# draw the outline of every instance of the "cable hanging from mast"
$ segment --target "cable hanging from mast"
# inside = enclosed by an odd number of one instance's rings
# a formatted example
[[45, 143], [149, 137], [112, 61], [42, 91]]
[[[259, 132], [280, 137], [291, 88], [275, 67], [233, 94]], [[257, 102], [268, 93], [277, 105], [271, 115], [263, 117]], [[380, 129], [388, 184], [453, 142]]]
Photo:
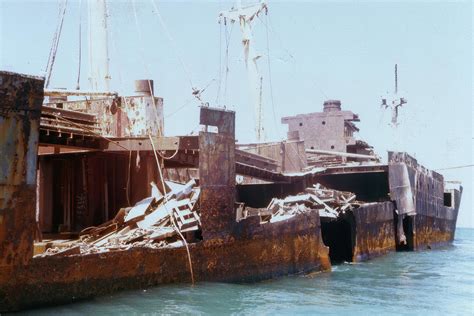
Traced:
[[63, 0], [59, 9], [58, 22], [57, 27], [53, 39], [47, 64], [45, 78], [46, 76], [45, 89], [49, 87], [51, 76], [55, 60], [58, 46], [61, 35], [64, 18], [66, 12], [67, 4], [67, 0]]
[[159, 22], [170, 42], [173, 50], [181, 65], [184, 71], [188, 78], [188, 80], [191, 86], [192, 91], [192, 95], [202, 104], [200, 105], [206, 105], [201, 99], [201, 94], [206, 89], [199, 89], [194, 86], [191, 73], [178, 50], [175, 42], [169, 30], [166, 25], [162, 16], [154, 0], [151, 1], [151, 2]]
[[223, 25], [219, 24], [219, 57], [218, 80], [218, 85], [216, 99], [215, 103], [218, 105], [219, 104], [221, 87], [222, 83], [222, 26]]
[[80, 90], [80, 82], [81, 70], [82, 50], [82, 0], [80, 0], [79, 5], [79, 38], [78, 57], [78, 73], [77, 77], [76, 90]]
[[467, 165], [463, 165], [459, 166], [449, 167], [434, 169], [436, 171], [447, 170], [456, 169], [469, 168], [474, 167], [474, 164], [469, 164]]
[[270, 50], [269, 37], [268, 16], [267, 14], [266, 16], [267, 22], [265, 23], [258, 17], [264, 25], [266, 30], [266, 34], [267, 54], [268, 70], [269, 76], [270, 96], [272, 108], [275, 130], [278, 133], [282, 131], [278, 128], [278, 126], [276, 116], [274, 100], [273, 91], [272, 79], [271, 66], [271, 59]]
[[234, 24], [231, 24], [230, 32], [229, 30], [228, 32], [227, 24], [224, 20], [225, 34], [226, 45], [225, 60], [225, 68], [224, 89], [224, 93], [223, 97], [224, 103], [228, 103], [227, 94], [227, 90], [228, 76], [230, 71], [229, 64], [229, 49], [230, 41]]

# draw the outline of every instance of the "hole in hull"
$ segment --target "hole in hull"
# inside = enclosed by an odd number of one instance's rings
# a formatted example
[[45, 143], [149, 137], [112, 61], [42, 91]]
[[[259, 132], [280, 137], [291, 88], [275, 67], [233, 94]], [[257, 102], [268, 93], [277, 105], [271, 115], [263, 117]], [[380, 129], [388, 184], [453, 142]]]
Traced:
[[345, 215], [335, 220], [321, 219], [321, 231], [324, 244], [329, 247], [329, 256], [332, 264], [347, 262], [352, 262], [354, 245], [354, 237], [355, 235], [353, 214], [347, 212]]

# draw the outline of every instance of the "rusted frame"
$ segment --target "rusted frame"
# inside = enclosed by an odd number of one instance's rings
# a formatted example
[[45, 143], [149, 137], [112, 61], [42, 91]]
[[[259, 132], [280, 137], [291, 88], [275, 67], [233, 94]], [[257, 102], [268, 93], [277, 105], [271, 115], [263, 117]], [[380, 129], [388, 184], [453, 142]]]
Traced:
[[327, 167], [325, 171], [318, 173], [318, 175], [340, 174], [363, 173], [381, 173], [388, 172], [388, 165], [365, 166], [363, 165], [361, 166], [355, 166], [333, 167]]
[[[101, 141], [102, 149], [105, 151], [126, 151], [130, 150], [135, 151], [152, 151], [153, 149], [148, 137], [129, 137], [127, 138], [110, 138], [111, 141], [103, 140]], [[178, 150], [191, 151], [195, 151], [199, 150], [198, 136], [188, 136], [158, 137], [152, 137], [156, 150], [165, 151], [174, 151]]]
[[259, 168], [268, 170], [272, 171], [276, 171], [278, 168], [278, 164], [276, 160], [272, 159], [256, 154], [237, 149], [236, 150], [235, 152], [236, 156], [236, 161], [247, 165], [251, 165]]

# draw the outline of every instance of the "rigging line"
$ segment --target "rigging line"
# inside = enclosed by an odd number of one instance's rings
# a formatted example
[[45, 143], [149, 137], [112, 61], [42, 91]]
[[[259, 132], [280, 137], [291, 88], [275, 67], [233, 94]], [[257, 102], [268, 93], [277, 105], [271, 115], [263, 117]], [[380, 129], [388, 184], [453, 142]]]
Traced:
[[[262, 23], [267, 27], [267, 31], [270, 30], [277, 38], [280, 44], [280, 48], [281, 46], [286, 52], [293, 62], [293, 64], [296, 68], [296, 60], [292, 53], [291, 53], [289, 49], [284, 46], [280, 36], [275, 30], [269, 16], [267, 14], [267, 23], [266, 23], [258, 16], [257, 16]], [[313, 84], [327, 100], [329, 98], [325, 92], [321, 89], [319, 85], [317, 85], [315, 80], [313, 78], [312, 82]]]
[[[132, 6], [134, 15], [135, 23], [137, 30], [139, 38], [142, 57], [143, 65], [148, 76], [151, 77], [151, 73], [145, 59], [145, 53], [143, 37], [142, 31], [140, 26], [138, 22], [138, 18], [136, 10], [135, 0], [132, 0]], [[148, 82], [149, 90], [151, 94], [151, 97], [155, 116], [156, 122], [160, 122], [161, 121], [156, 110], [156, 103], [153, 89], [151, 85], [151, 79], [148, 80]], [[161, 131], [161, 126], [162, 125], [158, 124], [159, 129], [157, 134], [162, 135], [163, 133], [162, 129]]]
[[229, 49], [230, 41], [234, 24], [233, 22], [231, 25], [230, 32], [228, 32], [227, 25], [228, 24], [225, 24], [225, 28], [226, 48], [226, 54], [225, 61], [226, 65], [225, 69], [224, 90], [224, 98], [223, 96], [224, 103], [228, 103], [227, 94], [227, 88], [229, 69]]
[[320, 87], [320, 86], [316, 84], [316, 80], [312, 79], [312, 82], [313, 84], [320, 92], [325, 98], [327, 101], [329, 98], [326, 94]]
[[194, 134], [194, 132], [198, 130], [200, 126], [200, 124], [198, 124], [186, 135], [189, 136], [190, 136]]
[[80, 90], [80, 82], [81, 70], [82, 50], [82, 0], [80, 0], [79, 7], [79, 41], [78, 64], [78, 73], [77, 77], [76, 90]]
[[194, 90], [195, 89], [193, 84], [192, 79], [191, 73], [178, 52], [178, 50], [172, 36], [167, 27], [154, 0], [151, 1], [151, 2], [154, 8], [155, 12], [162, 27], [171, 44], [176, 55], [176, 56], [180, 62], [183, 69], [187, 76], [192, 89]]
[[216, 99], [216, 104], [219, 104], [220, 93], [221, 89], [222, 79], [222, 25], [223, 24], [219, 23], [219, 67], [218, 74], [219, 80]]
[[160, 157], [164, 160], [169, 160], [173, 158], [177, 155], [179, 151], [180, 141], [181, 141], [179, 137], [178, 140], [177, 147], [175, 151], [171, 156], [167, 157], [166, 157], [163, 155], [158, 151], [157, 152]]
[[[51, 43], [50, 50], [48, 57], [47, 63], [44, 71], [46, 75], [51, 59], [53, 49], [55, 41], [56, 41], [57, 33], [57, 31], [59, 23], [56, 26]], [[58, 13], [57, 20], [59, 21], [61, 13], [62, 9], [61, 11], [62, 6], [60, 5], [58, 8]]]
[[[112, 44], [112, 48], [118, 62], [116, 63], [117, 67], [116, 67], [118, 75], [120, 90], [124, 92], [123, 76], [122, 78], [121, 64], [122, 64], [119, 60], [117, 46], [116, 48], [116, 43], [115, 32], [113, 27], [110, 27], [112, 21], [113, 20], [109, 19], [109, 36], [110, 41]], [[108, 18], [113, 16], [109, 11], [109, 9], [110, 11], [112, 6], [106, 6], [107, 14]]]
[[132, 152], [130, 149], [129, 153], [127, 178], [126, 189], [126, 197], [129, 208], [131, 206], [130, 199], [130, 180], [131, 164]]
[[138, 21], [138, 18], [136, 10], [135, 0], [131, 0], [132, 6], [132, 8], [134, 16], [135, 25], [137, 30], [138, 35], [140, 44], [140, 53], [141, 51], [143, 65], [147, 74], [147, 76], [151, 77], [151, 72], [150, 74], [149, 68], [146, 62], [145, 55], [144, 43], [142, 31]]
[[194, 97], [193, 97], [189, 99], [183, 104], [183, 105], [170, 114], [164, 117], [167, 118], [168, 118], [172, 116], [180, 111], [189, 105], [194, 99]]
[[193, 94], [196, 99], [201, 103], [201, 106], [209, 106], [209, 103], [207, 102], [203, 102], [201, 98], [202, 97], [202, 93], [217, 79], [213, 78], [204, 88], [199, 90], [200, 89], [193, 89]]
[[[270, 47], [269, 40], [269, 31], [268, 27], [265, 23], [266, 35], [267, 52], [268, 70], [269, 74], [270, 94], [271, 102], [275, 128], [275, 131], [281, 135], [281, 130], [279, 129], [278, 128], [276, 116], [274, 101], [273, 88], [272, 84], [271, 63]], [[267, 22], [268, 24], [268, 15], [266, 15]]]
[[474, 164], [468, 164], [470, 165], [465, 165], [452, 167], [448, 167], [444, 168], [434, 169], [436, 171], [441, 170], [445, 170], [458, 169], [465, 168], [474, 167]]
[[173, 227], [176, 231], [182, 240], [186, 248], [188, 261], [189, 265], [190, 273], [192, 284], [193, 286], [195, 283], [193, 269], [189, 246], [186, 240], [182, 234], [179, 228], [176, 224], [173, 214], [168, 209], [166, 203], [168, 200], [165, 183], [164, 181], [162, 169], [157, 155], [152, 138], [150, 134], [148, 134], [152, 147], [157, 165], [157, 166], [163, 189], [165, 203], [163, 204], [170, 217], [171, 223]]
[[67, 0], [64, 0], [64, 5], [63, 5], [57, 30], [57, 36], [55, 35], [52, 49], [47, 69], [46, 74], [45, 88], [49, 88], [50, 80], [55, 60], [58, 46], [61, 35], [64, 18], [67, 6]]
[[51, 43], [50, 49], [47, 62], [45, 69], [45, 75], [47, 74], [50, 66], [51, 59], [53, 54], [54, 48], [58, 34], [59, 23], [61, 15], [63, 3], [62, 1], [58, 7], [58, 11], [57, 22], [58, 20], [53, 37]]
[[[165, 117], [166, 118], [168, 118], [172, 116], [183, 109], [189, 105], [191, 101], [192, 101], [197, 97], [193, 96], [195, 97], [189, 99], [180, 107], [170, 114]], [[214, 77], [206, 86], [206, 87], [199, 91], [199, 94], [203, 93], [216, 79]]]
[[274, 33], [278, 40], [280, 44], [280, 48], [281, 46], [286, 52], [290, 58], [294, 61], [295, 61], [295, 59], [293, 55], [291, 54], [290, 50], [283, 45], [283, 41], [282, 41], [280, 36], [276, 31], [274, 27], [269, 16], [267, 19], [268, 20], [268, 24], [272, 33]]

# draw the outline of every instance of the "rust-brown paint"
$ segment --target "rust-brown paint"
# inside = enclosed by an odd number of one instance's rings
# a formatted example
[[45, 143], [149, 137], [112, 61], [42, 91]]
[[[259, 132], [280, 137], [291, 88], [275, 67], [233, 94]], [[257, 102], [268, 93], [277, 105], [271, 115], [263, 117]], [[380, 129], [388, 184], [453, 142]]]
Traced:
[[35, 233], [36, 170], [39, 123], [43, 98], [43, 78], [22, 75], [6, 72], [0, 72], [0, 152], [1, 156], [0, 165], [0, 267], [4, 266], [21, 265], [27, 264], [33, 255], [33, 240]]
[[[191, 282], [185, 247], [159, 249], [135, 247], [128, 250], [85, 255], [55, 256], [32, 258], [33, 251], [36, 165], [40, 110], [43, 97], [43, 83], [42, 79], [0, 72], [0, 146], [3, 155], [0, 184], [0, 311], [9, 311], [47, 304], [55, 304], [104, 294], [123, 289], [138, 288], [167, 283]], [[236, 162], [235, 143], [235, 112], [209, 108], [201, 108], [201, 124], [216, 126], [219, 133], [202, 132], [199, 137], [199, 168], [201, 192], [200, 198], [202, 229], [204, 240], [190, 245], [195, 279], [199, 281], [226, 281], [231, 282], [254, 281], [288, 274], [330, 270], [329, 250], [322, 242], [319, 214], [315, 211], [298, 215], [283, 222], [260, 224], [259, 217], [251, 217], [236, 224], [234, 207], [235, 195], [235, 172], [257, 172], [261, 176], [287, 181], [292, 190], [299, 192], [316, 181], [312, 175], [293, 178]], [[448, 213], [442, 202], [443, 176], [420, 167], [415, 160], [403, 153], [392, 153], [393, 160], [407, 165], [417, 213], [413, 227], [414, 249], [422, 249], [453, 240], [460, 195], [454, 209]], [[355, 235], [353, 261], [365, 260], [395, 249], [394, 209], [392, 202], [366, 204], [353, 211]], [[101, 126], [104, 133], [121, 135], [126, 125], [118, 114], [117, 121], [111, 123], [105, 119], [100, 122], [109, 125]], [[194, 167], [197, 162], [195, 158], [187, 164]], [[153, 172], [147, 168], [147, 181]], [[361, 169], [355, 172], [371, 172]], [[106, 112], [110, 109], [103, 105]]]
[[416, 215], [415, 220], [413, 236], [414, 244], [414, 250], [421, 250], [434, 248], [446, 245], [452, 242], [454, 238], [455, 228], [456, 223], [454, 220], [450, 220], [422, 215]]
[[355, 242], [353, 254], [353, 261], [355, 262], [367, 260], [384, 254], [396, 250], [394, 218], [394, 207], [392, 202], [384, 202], [380, 203], [372, 203], [363, 205], [358, 208], [353, 210], [355, 221]]
[[[154, 285], [181, 282], [190, 282], [190, 277], [185, 247], [166, 249], [134, 248], [129, 250], [87, 255], [77, 255], [66, 257], [54, 257], [34, 258], [27, 266], [15, 266], [13, 271], [0, 268], [0, 311], [11, 311], [40, 305], [75, 301], [73, 300], [110, 293], [119, 290], [147, 287]], [[273, 278], [282, 275], [315, 271], [330, 270], [328, 250], [322, 243], [319, 216], [317, 212], [301, 214], [285, 222], [261, 225], [252, 221], [239, 222], [240, 237], [228, 236], [224, 238], [217, 238], [190, 245], [190, 249], [196, 281], [211, 281], [244, 282]]]
[[442, 175], [436, 172], [427, 169], [419, 164], [416, 159], [403, 152], [389, 152], [389, 166], [393, 164], [404, 164], [408, 170], [409, 180], [414, 201], [415, 210], [413, 231], [404, 233], [413, 234], [413, 250], [421, 250], [447, 244], [453, 241], [462, 190], [454, 190], [455, 197], [453, 207], [444, 206], [443, 196], [444, 192], [444, 180]]

